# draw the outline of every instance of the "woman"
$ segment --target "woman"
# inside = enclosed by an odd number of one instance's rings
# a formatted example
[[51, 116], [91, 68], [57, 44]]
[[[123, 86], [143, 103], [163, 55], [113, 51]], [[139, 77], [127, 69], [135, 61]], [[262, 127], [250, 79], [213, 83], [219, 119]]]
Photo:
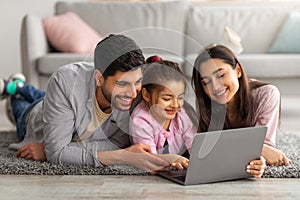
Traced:
[[192, 80], [193, 85], [196, 95], [198, 106], [198, 111], [200, 115], [198, 131], [203, 132], [215, 130], [228, 129], [256, 126], [268, 126], [268, 131], [265, 140], [262, 152], [262, 156], [266, 159], [266, 163], [270, 165], [288, 165], [290, 161], [283, 152], [275, 148], [275, 143], [276, 131], [280, 115], [280, 94], [278, 89], [272, 85], [248, 78], [241, 64], [233, 52], [226, 47], [221, 45], [214, 45], [203, 50], [198, 56], [195, 61]]

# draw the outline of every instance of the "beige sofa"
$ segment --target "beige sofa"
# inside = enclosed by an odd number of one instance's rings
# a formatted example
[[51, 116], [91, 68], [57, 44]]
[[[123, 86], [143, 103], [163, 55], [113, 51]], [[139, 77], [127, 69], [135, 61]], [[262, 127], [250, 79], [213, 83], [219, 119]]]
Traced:
[[[259, 4], [255, 3], [225, 4], [219, 3], [193, 4], [183, 1], [139, 2], [100, 2], [96, 3], [78, 2], [73, 3], [67, 2], [58, 2], [55, 7], [55, 15], [70, 11], [77, 13], [82, 19], [103, 36], [113, 33], [122, 33], [135, 39], [142, 48], [146, 55], [158, 54], [167, 59], [173, 60], [182, 64], [188, 77], [191, 77], [192, 64], [199, 50], [208, 44], [224, 42], [224, 29], [227, 25], [240, 36], [244, 51], [238, 56], [250, 76], [275, 83], [284, 93], [295, 92], [292, 88], [300, 83], [300, 54], [272, 54], [268, 52], [280, 29], [290, 12], [300, 6], [300, 3], [291, 2], [267, 4], [263, 3]], [[45, 88], [49, 76], [59, 67], [67, 63], [77, 61], [93, 61], [93, 55], [72, 54], [55, 51], [47, 41], [40, 17], [31, 15], [26, 15], [23, 20], [22, 27], [21, 48], [23, 73], [27, 76], [29, 83], [41, 88]]]

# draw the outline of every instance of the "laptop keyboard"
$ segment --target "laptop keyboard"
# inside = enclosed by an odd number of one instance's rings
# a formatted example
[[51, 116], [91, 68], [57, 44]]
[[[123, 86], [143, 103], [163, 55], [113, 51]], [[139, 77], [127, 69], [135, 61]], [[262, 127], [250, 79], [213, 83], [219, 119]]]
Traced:
[[172, 170], [165, 172], [171, 177], [177, 177], [186, 176], [186, 172], [188, 171], [185, 170]]
[[164, 177], [174, 181], [177, 182], [181, 183], [185, 183], [187, 169], [181, 170], [177, 170], [173, 168], [170, 168], [165, 171], [163, 171], [159, 172], [160, 175]]

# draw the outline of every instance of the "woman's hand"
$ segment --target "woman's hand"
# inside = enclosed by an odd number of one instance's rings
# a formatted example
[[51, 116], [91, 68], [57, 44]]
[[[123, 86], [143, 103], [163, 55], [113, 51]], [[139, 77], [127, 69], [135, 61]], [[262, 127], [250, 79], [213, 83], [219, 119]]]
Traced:
[[289, 165], [291, 161], [289, 160], [283, 152], [275, 148], [268, 145], [264, 144], [262, 152], [262, 156], [266, 159], [266, 163], [269, 165], [280, 166], [285, 165]]
[[266, 167], [266, 161], [262, 155], [260, 158], [260, 160], [254, 160], [249, 163], [249, 165], [247, 165], [247, 169], [246, 171], [252, 175], [254, 176], [252, 177], [259, 178], [263, 175], [265, 167]]

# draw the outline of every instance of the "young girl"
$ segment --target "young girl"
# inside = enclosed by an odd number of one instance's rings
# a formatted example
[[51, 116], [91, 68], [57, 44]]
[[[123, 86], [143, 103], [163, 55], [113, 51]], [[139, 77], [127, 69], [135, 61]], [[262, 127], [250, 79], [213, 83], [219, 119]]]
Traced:
[[174, 167], [181, 169], [186, 168], [189, 160], [181, 156], [186, 150], [190, 151], [194, 135], [196, 133], [196, 129], [187, 113], [186, 109], [183, 107], [186, 84], [184, 75], [178, 64], [170, 61], [162, 60], [158, 56], [154, 56], [147, 59], [148, 64], [145, 68], [143, 75], [142, 101], [137, 105], [131, 115], [130, 129], [132, 136], [133, 143], [143, 143], [149, 145], [153, 153], [165, 159]]
[[268, 127], [268, 130], [262, 152], [262, 156], [266, 159], [266, 163], [272, 165], [288, 165], [290, 161], [282, 152], [275, 148], [275, 142], [276, 130], [278, 123], [280, 112], [280, 94], [278, 89], [272, 85], [247, 78], [245, 71], [235, 55], [227, 47], [220, 45], [215, 45], [205, 49], [204, 51], [200, 53], [195, 61], [192, 80], [196, 95], [198, 105], [198, 109], [200, 116], [199, 121], [198, 132], [204, 132], [210, 130], [230, 129], [235, 128], [256, 126], [260, 126], [264, 125]]

